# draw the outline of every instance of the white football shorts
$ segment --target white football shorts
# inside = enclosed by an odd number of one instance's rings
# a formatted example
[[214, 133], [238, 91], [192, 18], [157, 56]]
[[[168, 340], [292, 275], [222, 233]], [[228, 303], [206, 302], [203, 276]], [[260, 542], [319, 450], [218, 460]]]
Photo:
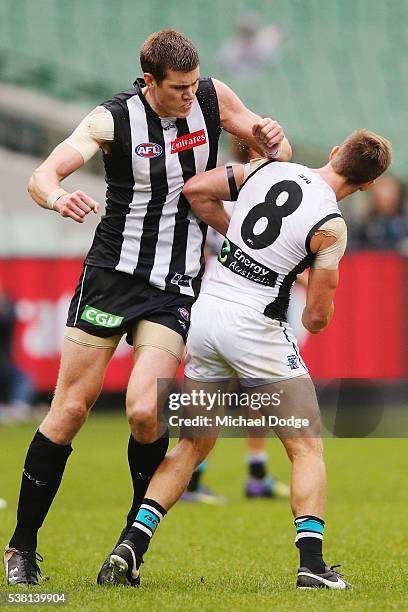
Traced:
[[187, 341], [184, 374], [194, 380], [205, 382], [217, 382], [238, 378], [243, 386], [252, 387], [280, 381], [308, 374], [308, 370], [300, 355], [296, 339], [287, 323], [271, 319], [250, 307], [207, 294], [201, 294], [192, 308], [191, 317], [191, 325]]

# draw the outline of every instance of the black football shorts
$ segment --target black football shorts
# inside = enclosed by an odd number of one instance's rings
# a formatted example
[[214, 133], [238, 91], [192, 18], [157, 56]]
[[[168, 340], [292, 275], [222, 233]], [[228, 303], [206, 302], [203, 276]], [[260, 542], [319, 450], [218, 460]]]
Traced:
[[165, 326], [177, 332], [186, 341], [189, 328], [191, 308], [196, 298], [159, 289], [128, 274], [110, 269], [93, 266], [85, 265], [70, 305], [68, 315], [67, 326], [78, 328], [89, 334], [100, 337], [107, 337], [126, 334], [126, 341], [132, 346], [132, 327], [140, 320], [148, 320]]

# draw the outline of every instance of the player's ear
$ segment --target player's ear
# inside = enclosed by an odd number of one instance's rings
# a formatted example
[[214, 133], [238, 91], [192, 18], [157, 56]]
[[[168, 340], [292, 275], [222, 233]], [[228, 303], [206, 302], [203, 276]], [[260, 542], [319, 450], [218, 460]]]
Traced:
[[376, 181], [374, 180], [370, 180], [372, 181], [368, 181], [360, 185], [359, 188], [360, 191], [365, 191], [369, 189], [373, 184]]
[[333, 147], [330, 153], [329, 158], [330, 161], [337, 155], [340, 149], [340, 146], [337, 145]]
[[150, 87], [155, 84], [155, 80], [152, 74], [150, 73], [144, 73], [143, 76], [145, 82], [147, 86], [151, 86]]

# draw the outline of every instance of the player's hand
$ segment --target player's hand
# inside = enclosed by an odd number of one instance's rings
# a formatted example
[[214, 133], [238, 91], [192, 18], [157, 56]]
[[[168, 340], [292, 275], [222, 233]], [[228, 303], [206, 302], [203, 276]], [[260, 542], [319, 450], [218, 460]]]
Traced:
[[268, 117], [255, 123], [252, 128], [253, 135], [256, 140], [258, 145], [261, 149], [266, 157], [275, 157], [279, 155], [280, 150], [280, 146], [285, 137], [284, 131], [280, 124]]
[[79, 223], [83, 223], [86, 215], [93, 211], [96, 215], [101, 205], [82, 191], [78, 190], [69, 194], [63, 195], [54, 203], [54, 209], [63, 217], [69, 217]]

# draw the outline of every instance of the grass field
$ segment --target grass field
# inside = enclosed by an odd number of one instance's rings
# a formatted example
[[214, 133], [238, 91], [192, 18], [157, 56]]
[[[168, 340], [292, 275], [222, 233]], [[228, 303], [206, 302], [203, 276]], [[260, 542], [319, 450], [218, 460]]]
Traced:
[[[127, 427], [124, 417], [95, 414], [76, 439], [61, 488], [40, 535], [39, 550], [44, 556], [43, 574], [50, 579], [40, 587], [43, 592], [68, 592], [69, 610], [181, 610], [332, 610], [408, 610], [408, 501], [407, 440], [326, 440], [326, 454], [329, 476], [329, 505], [326, 526], [325, 547], [327, 563], [342, 563], [341, 570], [355, 587], [348, 592], [296, 591], [294, 586], [298, 557], [294, 544], [294, 530], [288, 503], [284, 501], [245, 501], [242, 495], [242, 485], [245, 474], [243, 459], [243, 440], [220, 440], [210, 461], [206, 482], [218, 492], [229, 496], [227, 506], [177, 505], [159, 526], [142, 568], [142, 584], [140, 590], [96, 586], [95, 579], [101, 563], [120, 530], [130, 497], [126, 458]], [[0, 496], [8, 500], [8, 509], [0, 511], [0, 540], [3, 546], [13, 529], [22, 462], [35, 426], [31, 425], [0, 428]], [[278, 441], [270, 440], [270, 464], [280, 477], [288, 479], [289, 465]], [[10, 590], [1, 576], [0, 591]]]

